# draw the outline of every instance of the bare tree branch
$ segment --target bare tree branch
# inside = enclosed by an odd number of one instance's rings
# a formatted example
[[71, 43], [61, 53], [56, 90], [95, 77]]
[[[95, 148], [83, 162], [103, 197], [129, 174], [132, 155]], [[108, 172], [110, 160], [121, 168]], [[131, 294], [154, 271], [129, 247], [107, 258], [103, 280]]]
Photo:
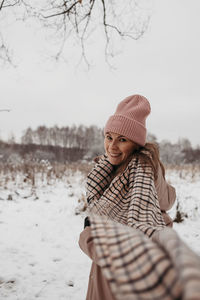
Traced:
[[13, 3], [4, 5], [5, 0], [2, 0], [2, 3], [0, 5], [0, 10], [4, 8], [13, 7], [21, 2], [19, 1], [21, 0], [17, 0], [14, 2]]
[[[139, 39], [145, 33], [149, 23], [149, 18], [148, 11], [141, 16], [140, 17], [140, 12], [142, 9], [139, 4], [140, 0], [117, 0], [119, 1], [110, 0], [46, 0], [37, 3], [37, 6], [32, 4], [32, 0], [0, 0], [0, 12], [4, 8], [12, 6], [11, 11], [17, 6], [17, 19], [21, 20], [30, 16], [39, 20], [43, 26], [49, 30], [52, 34], [54, 41], [58, 41], [58, 50], [55, 55], [56, 61], [67, 51], [66, 44], [67, 39], [74, 39], [80, 47], [81, 53], [81, 58], [89, 67], [88, 53], [87, 55], [88, 48], [87, 47], [90, 36], [92, 35], [101, 28], [103, 28], [105, 41], [105, 56], [107, 63], [109, 58], [114, 56], [116, 48], [120, 45], [117, 41], [129, 38], [135, 40]], [[7, 60], [9, 56], [4, 42], [3, 44], [0, 39], [0, 59], [2, 59], [2, 53]]]
[[13, 66], [16, 66], [13, 64], [12, 57], [12, 56], [7, 45], [5, 43], [1, 34], [0, 35], [0, 62], [5, 65], [6, 64], [8, 63], [9, 64]]
[[45, 18], [49, 18], [65, 14], [67, 14], [72, 11], [72, 10], [74, 7], [75, 6], [78, 4], [80, 4], [80, 1], [77, 1], [73, 3], [68, 9], [63, 11], [59, 13], [54, 14], [46, 16], [43, 17]]
[[107, 32], [107, 27], [106, 22], [107, 24], [106, 19], [106, 8], [104, 0], [101, 0], [103, 7], [103, 20], [104, 28], [106, 36], [107, 42], [109, 42], [108, 31]]
[[3, 0], [0, 5], [0, 11], [3, 7], [3, 3], [4, 5], [5, 0]]

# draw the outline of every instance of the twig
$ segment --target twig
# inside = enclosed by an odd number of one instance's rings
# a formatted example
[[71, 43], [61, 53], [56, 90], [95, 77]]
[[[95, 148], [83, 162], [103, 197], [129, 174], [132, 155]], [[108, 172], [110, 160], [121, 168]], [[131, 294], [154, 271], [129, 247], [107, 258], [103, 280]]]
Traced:
[[71, 5], [68, 9], [63, 11], [59, 13], [53, 14], [48, 16], [44, 16], [44, 18], [49, 18], [61, 15], [69, 13], [73, 7], [77, 5], [79, 3], [80, 5], [80, 1], [77, 1]]

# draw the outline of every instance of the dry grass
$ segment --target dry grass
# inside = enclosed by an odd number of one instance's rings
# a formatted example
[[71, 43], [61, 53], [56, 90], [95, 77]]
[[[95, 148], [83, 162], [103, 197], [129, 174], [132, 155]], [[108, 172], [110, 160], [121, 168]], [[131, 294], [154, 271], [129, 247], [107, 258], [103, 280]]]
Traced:
[[[22, 181], [35, 187], [39, 181], [45, 184], [52, 184], [56, 180], [63, 180], [68, 176], [79, 172], [83, 174], [85, 178], [92, 168], [94, 164], [88, 162], [84, 162], [64, 163], [66, 164], [58, 163], [53, 163], [51, 164], [47, 161], [34, 162], [28, 161], [23, 161], [25, 162], [16, 165], [9, 163], [4, 163], [0, 164], [0, 186], [6, 187], [8, 182], [12, 181], [17, 183]], [[186, 178], [194, 179], [200, 175], [200, 165], [198, 164], [194, 165], [166, 165], [166, 172], [176, 172], [177, 176], [183, 179], [188, 179]]]
[[191, 179], [196, 179], [200, 174], [200, 164], [187, 164], [183, 165], [167, 165], [165, 166], [166, 172], [172, 172], [172, 171], [177, 173], [177, 176], [181, 178], [182, 179], [188, 179], [188, 176]]
[[20, 164], [16, 164], [16, 165], [9, 163], [0, 164], [0, 186], [6, 188], [9, 182], [15, 182], [15, 184], [28, 184], [36, 187], [39, 182], [43, 184], [52, 184], [56, 181], [63, 180], [67, 180], [68, 176], [78, 172], [82, 173], [85, 178], [93, 166], [89, 163], [78, 162], [74, 163], [65, 163], [67, 164], [55, 163], [51, 164], [47, 161], [35, 162], [27, 161]]

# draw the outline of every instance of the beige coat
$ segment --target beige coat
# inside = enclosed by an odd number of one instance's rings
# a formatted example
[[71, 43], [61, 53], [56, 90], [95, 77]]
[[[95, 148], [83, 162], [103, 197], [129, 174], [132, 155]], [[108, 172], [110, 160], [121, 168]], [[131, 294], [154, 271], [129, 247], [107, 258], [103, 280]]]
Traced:
[[176, 195], [175, 188], [173, 187], [169, 184], [166, 181], [163, 177], [162, 172], [160, 166], [158, 169], [158, 177], [156, 181], [155, 182], [155, 186], [157, 193], [158, 198], [163, 217], [165, 222], [168, 227], [172, 227], [173, 223], [172, 219], [169, 216], [166, 212], [167, 211], [171, 209], [175, 201], [176, 197]]
[[[97, 263], [97, 258], [96, 254], [95, 249], [91, 235], [91, 231], [90, 227], [86, 227], [80, 235], [79, 245], [83, 252], [85, 252], [93, 261], [90, 273], [88, 288], [86, 300], [115, 300], [112, 294], [111, 290], [107, 281], [103, 275], [101, 268]], [[166, 225], [172, 227], [172, 220], [166, 212], [168, 210], [172, 207], [175, 201], [176, 197], [175, 189], [167, 183], [163, 177], [161, 169], [159, 167], [158, 174], [158, 178], [155, 184], [156, 189], [160, 206], [163, 216]]]

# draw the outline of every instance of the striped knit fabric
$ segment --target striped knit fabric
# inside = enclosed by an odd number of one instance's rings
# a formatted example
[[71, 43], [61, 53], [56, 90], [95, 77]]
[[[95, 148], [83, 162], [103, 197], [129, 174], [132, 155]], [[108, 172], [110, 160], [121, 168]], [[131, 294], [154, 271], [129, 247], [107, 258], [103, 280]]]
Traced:
[[87, 185], [87, 189], [88, 211], [97, 214], [107, 216], [107, 218], [132, 227], [137, 228], [150, 237], [157, 230], [162, 229], [165, 225], [159, 205], [155, 188], [153, 173], [151, 168], [140, 163], [136, 157], [131, 160], [123, 173], [117, 176], [112, 181], [112, 173], [113, 167], [106, 158], [104, 155], [99, 162], [94, 168], [88, 176]]
[[153, 241], [147, 237], [139, 230], [125, 226], [98, 215], [90, 215], [92, 234], [98, 258], [98, 263], [102, 268], [103, 272], [109, 283], [114, 296], [118, 300], [200, 300], [200, 258], [189, 249], [179, 238], [173, 229], [166, 228], [154, 234]]

